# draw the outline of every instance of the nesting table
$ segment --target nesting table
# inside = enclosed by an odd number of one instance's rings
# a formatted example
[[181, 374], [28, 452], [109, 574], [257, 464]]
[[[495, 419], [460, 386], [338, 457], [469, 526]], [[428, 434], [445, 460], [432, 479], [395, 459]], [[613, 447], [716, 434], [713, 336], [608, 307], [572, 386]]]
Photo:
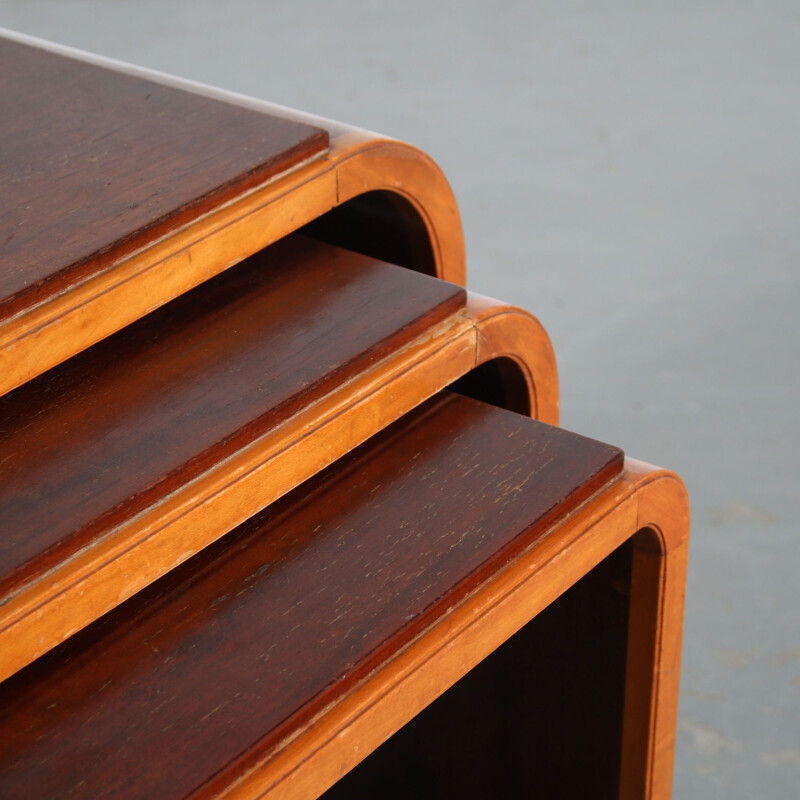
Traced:
[[558, 382], [552, 345], [536, 318], [519, 308], [465, 291], [464, 244], [455, 200], [437, 165], [418, 149], [382, 136], [7, 32], [0, 39], [0, 523], [0, 797], [33, 798], [669, 797], [672, 770], [688, 528], [687, 493], [676, 474], [625, 457], [619, 449], [558, 428]]

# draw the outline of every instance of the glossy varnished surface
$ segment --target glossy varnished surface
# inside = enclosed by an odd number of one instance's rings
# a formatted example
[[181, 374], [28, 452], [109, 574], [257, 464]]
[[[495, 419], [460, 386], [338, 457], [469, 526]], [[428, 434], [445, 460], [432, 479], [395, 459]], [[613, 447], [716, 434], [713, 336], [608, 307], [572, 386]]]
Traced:
[[620, 472], [623, 455], [617, 449], [447, 392], [436, 397], [89, 628], [2, 684], [0, 691], [0, 795], [6, 798], [180, 798], [190, 792], [213, 793], [385, 660], [491, 574], [544, 534], [550, 525]]
[[126, 329], [0, 399], [0, 603], [19, 584], [34, 579], [123, 520], [145, 508], [371, 364], [462, 306], [465, 298], [462, 288], [298, 236], [281, 242], [201, 286]]
[[327, 149], [328, 133], [319, 128], [201, 96], [0, 37], [0, 320], [58, 291], [207, 210]]

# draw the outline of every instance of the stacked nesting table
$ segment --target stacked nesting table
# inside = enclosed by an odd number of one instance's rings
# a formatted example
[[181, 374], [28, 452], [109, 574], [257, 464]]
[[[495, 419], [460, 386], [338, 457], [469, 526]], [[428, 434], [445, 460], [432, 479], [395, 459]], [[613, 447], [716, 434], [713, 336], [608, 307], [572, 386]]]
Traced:
[[0, 794], [3, 798], [386, 797], [669, 796], [689, 516], [685, 492], [675, 474], [624, 458], [618, 449], [557, 428], [558, 382], [550, 342], [536, 319], [518, 308], [465, 292], [461, 227], [453, 196], [435, 163], [414, 148], [376, 135], [8, 33], [0, 41], [0, 191], [0, 740]]

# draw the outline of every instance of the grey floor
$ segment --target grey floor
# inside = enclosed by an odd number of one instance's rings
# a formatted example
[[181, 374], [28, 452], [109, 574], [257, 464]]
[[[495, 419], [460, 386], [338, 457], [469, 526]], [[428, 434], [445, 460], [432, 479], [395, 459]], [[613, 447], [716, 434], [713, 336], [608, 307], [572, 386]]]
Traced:
[[689, 484], [694, 508], [675, 790], [675, 798], [792, 798], [800, 796], [800, 549], [797, 492], [800, 269], [800, 3], [735, 0], [696, 2], [423, 3], [221, 2], [0, 2], [0, 25], [360, 125], [408, 140], [437, 157], [459, 197], [466, 232], [471, 288], [533, 309], [550, 331], [560, 361], [564, 426], [625, 446], [628, 454], [678, 470]]

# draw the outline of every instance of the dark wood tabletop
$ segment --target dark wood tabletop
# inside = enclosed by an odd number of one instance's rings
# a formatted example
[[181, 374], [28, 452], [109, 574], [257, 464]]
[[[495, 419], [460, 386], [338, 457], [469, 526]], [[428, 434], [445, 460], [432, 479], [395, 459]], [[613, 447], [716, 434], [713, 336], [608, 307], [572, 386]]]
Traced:
[[206, 211], [328, 149], [328, 133], [320, 128], [229, 103], [0, 37], [0, 321], [53, 295]]

